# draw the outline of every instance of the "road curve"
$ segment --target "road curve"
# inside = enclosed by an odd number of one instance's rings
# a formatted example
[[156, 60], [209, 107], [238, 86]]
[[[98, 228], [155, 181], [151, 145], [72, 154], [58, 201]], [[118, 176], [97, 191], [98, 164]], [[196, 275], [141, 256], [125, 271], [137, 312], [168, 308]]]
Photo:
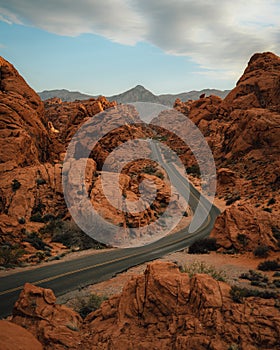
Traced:
[[[211, 232], [216, 218], [220, 212], [216, 206], [210, 204], [206, 198], [202, 196], [198, 190], [181, 175], [173, 165], [165, 163], [165, 167], [172, 178], [172, 182], [181, 194], [183, 189], [189, 192], [189, 204], [194, 212], [200, 200], [200, 210], [207, 210], [207, 208], [211, 208], [209, 213], [201, 226], [197, 231], [190, 233], [188, 227], [174, 234], [166, 236], [151, 244], [136, 248], [119, 249], [91, 255], [69, 261], [61, 262], [47, 266], [39, 267], [35, 269], [12, 274], [8, 276], [0, 278], [0, 316], [1, 318], [11, 314], [13, 305], [17, 299], [24, 284], [27, 282], [46, 288], [51, 288], [55, 293], [58, 296], [87, 285], [96, 283], [110, 278], [116, 274], [136, 265], [159, 258], [169, 253], [177, 251], [187, 247], [199, 238], [205, 237]], [[157, 149], [155, 147], [152, 152], [157, 152], [159, 162], [163, 162], [162, 158]]]

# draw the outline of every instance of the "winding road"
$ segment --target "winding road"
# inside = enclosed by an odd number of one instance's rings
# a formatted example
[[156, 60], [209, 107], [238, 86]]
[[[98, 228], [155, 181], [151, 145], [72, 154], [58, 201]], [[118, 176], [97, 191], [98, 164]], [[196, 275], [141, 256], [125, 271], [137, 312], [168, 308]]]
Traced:
[[152, 143], [152, 151], [162, 165], [167, 170], [173, 184], [181, 195], [187, 194], [189, 198], [188, 202], [193, 212], [197, 209], [202, 217], [206, 216], [206, 218], [198, 230], [191, 233], [188, 226], [175, 234], [168, 235], [153, 243], [145, 246], [134, 248], [118, 249], [97, 254], [90, 255], [69, 261], [60, 262], [47, 266], [40, 267], [30, 270], [12, 274], [8, 276], [0, 278], [0, 317], [4, 317], [11, 314], [13, 306], [18, 297], [23, 285], [27, 282], [46, 288], [51, 288], [57, 296], [62, 295], [70, 291], [111, 278], [116, 274], [126, 270], [131, 267], [159, 258], [169, 253], [184, 249], [198, 239], [207, 236], [211, 231], [216, 218], [220, 211], [205, 198], [201, 195], [199, 191], [180, 174], [173, 164], [164, 162], [158, 148]]

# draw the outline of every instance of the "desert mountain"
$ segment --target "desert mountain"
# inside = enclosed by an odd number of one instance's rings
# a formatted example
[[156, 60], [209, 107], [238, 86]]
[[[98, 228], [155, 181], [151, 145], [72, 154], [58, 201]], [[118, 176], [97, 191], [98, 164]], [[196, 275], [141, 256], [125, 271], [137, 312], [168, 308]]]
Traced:
[[[108, 101], [114, 101], [125, 104], [125, 103], [138, 102], [147, 102], [158, 103], [163, 105], [172, 106], [177, 98], [178, 98], [184, 101], [190, 100], [194, 100], [198, 99], [200, 95], [204, 94], [208, 96], [209, 95], [215, 95], [224, 98], [228, 94], [230, 90], [224, 90], [224, 91], [213, 89], [206, 89], [199, 91], [195, 91], [185, 92], [177, 94], [168, 94], [156, 95], [151, 92], [141, 85], [138, 85], [133, 88], [120, 94], [107, 97]], [[92, 97], [96, 98], [96, 97], [83, 94], [79, 92], [75, 92], [63, 89], [59, 90], [52, 90], [40, 92], [38, 93], [42, 100], [46, 100], [55, 97], [60, 99], [65, 102], [67, 101], [84, 100], [88, 99]]]
[[41, 92], [38, 93], [38, 94], [41, 98], [43, 101], [49, 99], [53, 98], [55, 97], [60, 99], [63, 101], [69, 101], [82, 100], [86, 100], [90, 98], [93, 98], [93, 96], [81, 93], [77, 91], [71, 91], [64, 89], [58, 89], [54, 90], [45, 90]]

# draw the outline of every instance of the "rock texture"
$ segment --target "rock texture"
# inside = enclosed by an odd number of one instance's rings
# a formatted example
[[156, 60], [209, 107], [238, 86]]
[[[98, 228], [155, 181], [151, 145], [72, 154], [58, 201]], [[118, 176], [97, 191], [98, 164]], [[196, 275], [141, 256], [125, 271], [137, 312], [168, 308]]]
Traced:
[[35, 250], [23, 240], [33, 231], [37, 232], [47, 221], [47, 217], [58, 218], [68, 218], [67, 210], [64, 200], [62, 185], [62, 163], [69, 140], [83, 121], [106, 109], [113, 107], [116, 103], [107, 101], [104, 97], [89, 100], [84, 103], [78, 102], [63, 105], [61, 100], [54, 99], [43, 104], [39, 96], [29, 86], [13, 66], [1, 57], [0, 62], [0, 173], [1, 180], [0, 199], [0, 245], [20, 243], [29, 253]]
[[22, 327], [8, 321], [0, 320], [0, 346], [1, 350], [43, 350], [43, 346], [31, 333]]
[[280, 227], [280, 222], [279, 218], [275, 218], [269, 213], [262, 210], [258, 209], [251, 205], [247, 204], [239, 205], [234, 204], [224, 211], [217, 219], [211, 234], [211, 236], [216, 238], [220, 246], [224, 249], [233, 249], [239, 251], [254, 251], [259, 246], [266, 246], [273, 250], [279, 250], [278, 241], [276, 234], [275, 235], [277, 227]]
[[15, 306], [12, 322], [24, 326], [39, 339], [45, 349], [63, 349], [67, 347], [74, 349], [112, 349], [116, 350], [141, 349], [151, 349], [155, 350], [164, 349], [204, 349], [223, 350], [233, 346], [243, 349], [277, 349], [279, 344], [280, 314], [274, 299], [263, 299], [256, 297], [245, 298], [242, 304], [233, 302], [230, 295], [230, 286], [223, 282], [219, 282], [207, 275], [199, 274], [194, 276], [190, 279], [188, 275], [179, 271], [177, 266], [172, 263], [155, 262], [148, 265], [144, 275], [133, 277], [126, 285], [121, 294], [103, 302], [100, 309], [88, 315], [82, 324], [79, 315], [70, 310], [55, 304], [55, 297], [51, 291], [27, 284]]
[[82, 320], [80, 316], [72, 310], [61, 305], [55, 305], [56, 298], [52, 291], [53, 290], [40, 288], [27, 283], [21, 293], [19, 298], [14, 307], [12, 322], [24, 327], [37, 337], [40, 342], [44, 345], [44, 349], [54, 349], [61, 350], [66, 348], [75, 349], [81, 344], [81, 334], [78, 332], [82, 324]]
[[[280, 212], [280, 164], [279, 160], [280, 146], [280, 111], [279, 106], [280, 82], [280, 58], [272, 53], [267, 52], [253, 55], [237, 85], [223, 100], [216, 96], [202, 97], [198, 100], [184, 102], [177, 100], [174, 106], [177, 110], [189, 117], [200, 129], [212, 150], [217, 168], [217, 190], [218, 196], [222, 197], [232, 203], [238, 198], [240, 203], [245, 203], [272, 212], [271, 220], [277, 225], [277, 218]], [[185, 147], [182, 158], [187, 167], [193, 164], [194, 160], [189, 150]], [[257, 215], [261, 221], [263, 215]], [[246, 230], [250, 230], [249, 223]], [[274, 246], [274, 241], [269, 242]], [[229, 226], [233, 222], [227, 222]], [[241, 217], [245, 214], [240, 212]], [[223, 236], [219, 234], [219, 239]]]

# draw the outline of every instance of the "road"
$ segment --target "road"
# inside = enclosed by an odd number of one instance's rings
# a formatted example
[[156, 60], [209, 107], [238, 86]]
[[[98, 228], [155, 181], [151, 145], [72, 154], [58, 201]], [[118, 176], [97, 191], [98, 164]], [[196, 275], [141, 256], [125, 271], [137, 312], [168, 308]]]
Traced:
[[[210, 211], [200, 228], [194, 232], [190, 233], [188, 227], [176, 233], [166, 236], [151, 244], [136, 248], [118, 249], [88, 256], [69, 261], [61, 262], [47, 266], [39, 267], [35, 269], [12, 274], [8, 276], [0, 278], [0, 317], [4, 317], [11, 314], [13, 306], [18, 297], [23, 285], [27, 282], [46, 288], [51, 288], [55, 293], [58, 296], [87, 285], [96, 283], [109, 279], [115, 275], [129, 268], [161, 257], [169, 253], [184, 249], [198, 239], [207, 236], [211, 231], [217, 216], [220, 212], [215, 206], [210, 204], [206, 198], [202, 196], [198, 190], [182, 176], [172, 164], [164, 164], [164, 166], [168, 172], [172, 182], [182, 196], [189, 191], [189, 204], [194, 212], [200, 201], [201, 216], [206, 214], [202, 212], [211, 207]], [[164, 162], [156, 146], [152, 146], [153, 153], [157, 155], [159, 163], [164, 163]]]

